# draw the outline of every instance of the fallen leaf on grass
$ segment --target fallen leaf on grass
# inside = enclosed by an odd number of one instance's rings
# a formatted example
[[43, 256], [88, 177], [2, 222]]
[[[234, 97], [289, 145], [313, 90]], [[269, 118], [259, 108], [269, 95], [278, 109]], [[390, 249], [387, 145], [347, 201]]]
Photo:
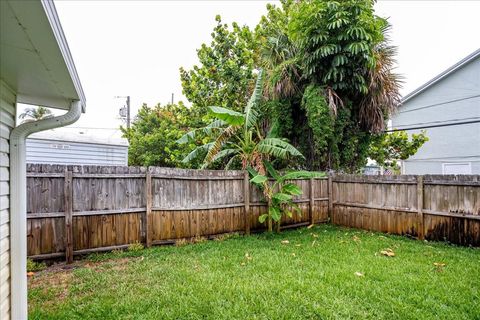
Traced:
[[295, 253], [291, 253], [293, 254], [291, 255], [295, 257], [297, 255]]
[[252, 259], [252, 255], [251, 257], [248, 252], [245, 254], [245, 258], [248, 260], [251, 260]]
[[313, 234], [311, 234], [314, 238], [318, 238], [318, 234], [311, 233]]
[[395, 254], [392, 249], [388, 248], [386, 249], [381, 251], [380, 253], [385, 256], [392, 257], [396, 256], [395, 255]]
[[355, 272], [354, 274], [359, 277], [364, 277], [364, 274], [360, 272]]
[[437, 262], [433, 263], [435, 265], [433, 266], [439, 267], [443, 267], [447, 264], [444, 263]]
[[316, 241], [315, 239], [312, 243], [312, 246], [314, 246], [316, 242]]
[[243, 262], [242, 261], [241, 266], [244, 266], [247, 265]]
[[33, 272], [29, 272], [28, 271], [27, 276], [30, 277], [34, 276], [35, 273]]
[[284, 244], [289, 244], [289, 240], [282, 240], [281, 243]]
[[311, 229], [314, 225], [315, 224], [312, 224], [308, 226], [307, 229]]
[[294, 246], [299, 247], [301, 246], [301, 244], [297, 244]]
[[353, 241], [357, 242], [361, 242], [361, 239], [358, 237], [354, 235], [353, 238], [352, 236]]

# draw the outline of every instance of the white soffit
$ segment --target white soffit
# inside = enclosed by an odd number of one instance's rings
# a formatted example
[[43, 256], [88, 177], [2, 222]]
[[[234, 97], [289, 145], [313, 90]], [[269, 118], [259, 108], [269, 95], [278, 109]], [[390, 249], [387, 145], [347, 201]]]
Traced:
[[12, 89], [17, 93], [17, 102], [21, 103], [45, 106], [62, 109], [69, 109], [72, 101], [77, 100], [81, 101], [83, 111], [85, 111], [85, 97], [54, 5], [52, 0], [19, 1], [15, 0], [1, 0], [0, 5], [0, 78]]

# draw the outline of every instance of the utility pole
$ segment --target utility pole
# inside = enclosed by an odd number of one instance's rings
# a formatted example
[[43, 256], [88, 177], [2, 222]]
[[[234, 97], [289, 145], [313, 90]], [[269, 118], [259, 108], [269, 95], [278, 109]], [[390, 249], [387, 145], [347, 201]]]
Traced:
[[116, 96], [113, 98], [126, 98], [126, 106], [123, 107], [119, 109], [120, 117], [123, 119], [127, 118], [126, 119], [127, 129], [130, 129], [130, 121], [131, 123], [130, 114], [130, 96]]
[[174, 102], [174, 93], [172, 93], [171, 99], [171, 103], [173, 106]]

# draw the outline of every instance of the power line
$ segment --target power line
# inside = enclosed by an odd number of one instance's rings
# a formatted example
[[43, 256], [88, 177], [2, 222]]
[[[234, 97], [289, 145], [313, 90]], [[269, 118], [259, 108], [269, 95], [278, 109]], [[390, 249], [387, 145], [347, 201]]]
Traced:
[[473, 95], [475, 96], [466, 97], [448, 101], [443, 102], [425, 106], [413, 109], [402, 111], [397, 112], [399, 113], [406, 113], [418, 110], [439, 106], [451, 103], [462, 101], [475, 98], [480, 97], [480, 95]]
[[441, 124], [426, 126], [411, 127], [399, 129], [394, 129], [384, 131], [386, 132], [391, 132], [404, 131], [415, 130], [424, 129], [441, 127], [454, 126], [467, 124], [480, 123], [480, 120], [470, 120], [472, 121], [467, 121], [452, 123]]

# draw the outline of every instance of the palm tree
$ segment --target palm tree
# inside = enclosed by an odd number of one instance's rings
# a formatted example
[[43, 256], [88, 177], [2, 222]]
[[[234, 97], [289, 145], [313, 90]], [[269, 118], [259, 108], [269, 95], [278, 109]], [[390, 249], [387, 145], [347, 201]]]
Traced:
[[375, 63], [368, 72], [368, 92], [360, 104], [359, 118], [364, 127], [372, 132], [377, 133], [385, 129], [385, 116], [391, 115], [401, 103], [400, 87], [403, 81], [401, 77], [393, 72], [396, 63], [395, 58], [397, 51], [396, 47], [389, 45], [389, 33], [391, 26], [386, 23], [382, 28], [383, 39], [373, 49]]
[[31, 107], [24, 110], [24, 112], [19, 115], [19, 118], [24, 120], [20, 123], [24, 123], [46, 119], [54, 117], [53, 113], [47, 108], [40, 106], [36, 108]]
[[258, 172], [264, 174], [265, 170], [263, 160], [272, 157], [282, 159], [286, 159], [290, 157], [304, 157], [299, 151], [284, 139], [272, 136], [268, 134], [264, 135], [261, 129], [261, 117], [258, 109], [261, 101], [263, 88], [263, 71], [260, 69], [253, 93], [246, 106], [243, 113], [237, 112], [227, 108], [217, 107], [210, 107], [210, 112], [216, 119], [205, 127], [188, 132], [177, 141], [180, 143], [186, 143], [192, 141], [199, 132], [215, 137], [213, 141], [199, 146], [183, 159], [183, 162], [187, 163], [206, 153], [203, 163], [201, 168], [205, 168], [216, 161], [229, 159], [224, 169], [229, 169], [236, 160], [241, 162], [242, 169], [249, 167], [255, 168]]

